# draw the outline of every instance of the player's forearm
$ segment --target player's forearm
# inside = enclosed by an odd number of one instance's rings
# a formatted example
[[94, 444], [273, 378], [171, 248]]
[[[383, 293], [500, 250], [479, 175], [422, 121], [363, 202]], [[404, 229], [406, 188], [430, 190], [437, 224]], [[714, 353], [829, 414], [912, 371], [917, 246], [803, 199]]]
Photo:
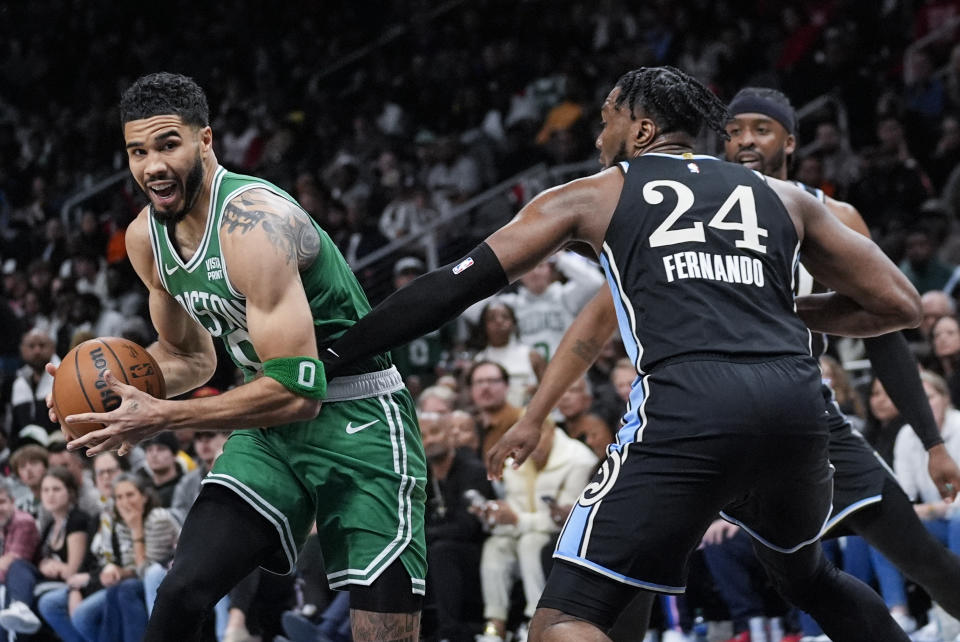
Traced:
[[864, 344], [867, 356], [874, 372], [903, 418], [908, 422], [927, 450], [943, 442], [920, 378], [916, 362], [902, 333], [896, 332], [865, 339]]
[[851, 337], [871, 337], [911, 327], [915, 327], [920, 318], [913, 313], [912, 306], [907, 304], [890, 306], [882, 311], [867, 309], [849, 297], [835, 292], [824, 294], [814, 294], [795, 298], [798, 314], [808, 327], [812, 330], [829, 334]]
[[302, 397], [291, 392], [274, 379], [267, 377], [261, 377], [216, 396], [179, 401], [168, 401], [165, 410], [167, 429], [193, 428], [200, 430], [225, 430], [268, 427], [281, 424], [312, 419], [320, 409], [320, 402]]
[[194, 389], [206, 383], [213, 375], [216, 369], [216, 355], [203, 352], [191, 353], [179, 352], [163, 342], [159, 341], [150, 345], [147, 349], [157, 362], [163, 374], [167, 397], [173, 397]]
[[345, 366], [408, 342], [438, 328], [462, 312], [469, 304], [492, 295], [508, 284], [507, 277], [497, 257], [484, 242], [461, 261], [440, 268], [420, 277], [388, 298], [360, 320], [319, 356], [325, 362], [328, 379], [333, 377]]

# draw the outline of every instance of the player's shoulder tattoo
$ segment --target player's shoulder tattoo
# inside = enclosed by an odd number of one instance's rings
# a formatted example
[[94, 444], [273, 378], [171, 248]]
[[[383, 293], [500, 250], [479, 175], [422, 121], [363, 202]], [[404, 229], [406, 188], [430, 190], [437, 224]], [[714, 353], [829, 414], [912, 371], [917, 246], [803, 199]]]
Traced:
[[226, 204], [221, 224], [221, 230], [227, 234], [237, 234], [244, 235], [260, 226], [276, 251], [284, 257], [287, 263], [295, 262], [301, 271], [312, 264], [320, 251], [320, 236], [306, 213], [292, 203], [278, 196], [268, 196], [257, 190], [250, 190], [239, 195]]

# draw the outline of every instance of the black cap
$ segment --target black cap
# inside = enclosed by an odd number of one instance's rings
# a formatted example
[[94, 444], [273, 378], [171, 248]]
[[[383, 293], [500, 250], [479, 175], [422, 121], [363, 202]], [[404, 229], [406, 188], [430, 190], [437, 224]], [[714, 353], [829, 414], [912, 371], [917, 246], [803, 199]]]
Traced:
[[179, 453], [180, 447], [178, 439], [171, 431], [164, 431], [141, 443], [144, 449], [153, 444], [164, 446], [171, 450], [175, 454]]

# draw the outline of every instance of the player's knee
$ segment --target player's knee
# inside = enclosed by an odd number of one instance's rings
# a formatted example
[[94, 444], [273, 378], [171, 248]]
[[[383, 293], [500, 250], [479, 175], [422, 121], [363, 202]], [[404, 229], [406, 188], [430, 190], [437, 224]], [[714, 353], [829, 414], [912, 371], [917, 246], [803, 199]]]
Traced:
[[810, 574], [794, 576], [777, 575], [771, 574], [771, 579], [777, 591], [790, 603], [800, 609], [809, 612], [822, 596], [825, 585], [831, 581], [833, 577], [841, 572], [825, 558], [821, 558], [820, 562]]
[[166, 575], [158, 588], [154, 610], [160, 609], [165, 612], [190, 614], [202, 612], [213, 605], [220, 597], [214, 598], [208, 595], [208, 591], [203, 590], [202, 583], [182, 572], [177, 572], [176, 567]]
[[548, 608], [538, 608], [531, 621], [528, 639], [532, 642], [563, 642], [573, 640], [584, 641], [606, 639], [599, 627], [595, 624], [588, 622], [559, 610]]
[[410, 575], [406, 570], [400, 560], [396, 560], [375, 580], [368, 586], [351, 585], [349, 589], [350, 593], [350, 609], [378, 613], [410, 614], [419, 612], [422, 607], [422, 595], [413, 593], [413, 587]]

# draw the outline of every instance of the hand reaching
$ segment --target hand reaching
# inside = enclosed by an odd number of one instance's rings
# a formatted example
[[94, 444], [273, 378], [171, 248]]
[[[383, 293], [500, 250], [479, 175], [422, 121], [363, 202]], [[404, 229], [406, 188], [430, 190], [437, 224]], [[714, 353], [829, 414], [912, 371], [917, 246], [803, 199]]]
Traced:
[[928, 471], [943, 499], [948, 502], [954, 501], [960, 488], [960, 469], [944, 447], [942, 443], [929, 449]]
[[540, 439], [542, 422], [529, 418], [525, 415], [498, 440], [488, 452], [485, 459], [488, 473], [488, 480], [499, 480], [502, 476], [503, 467], [507, 457], [513, 457], [513, 468], [519, 467], [535, 449]]

